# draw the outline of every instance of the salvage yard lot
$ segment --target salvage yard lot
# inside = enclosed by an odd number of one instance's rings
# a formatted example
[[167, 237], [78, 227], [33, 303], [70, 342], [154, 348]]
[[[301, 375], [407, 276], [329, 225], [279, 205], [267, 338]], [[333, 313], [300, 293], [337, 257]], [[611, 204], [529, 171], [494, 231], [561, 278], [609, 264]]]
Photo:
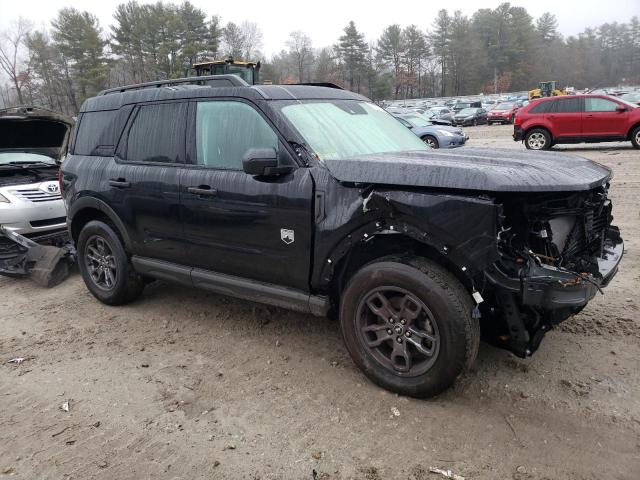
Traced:
[[[26, 280], [0, 279], [0, 478], [41, 479], [172, 479], [176, 478], [319, 479], [438, 479], [428, 467], [446, 468], [469, 479], [638, 479], [640, 472], [640, 277], [640, 152], [626, 143], [555, 147], [589, 157], [615, 170], [611, 191], [615, 220], [626, 241], [626, 253], [619, 273], [603, 295], [595, 299], [583, 312], [547, 335], [535, 357], [525, 360], [482, 343], [476, 368], [447, 392], [430, 401], [399, 397], [370, 384], [352, 362], [342, 344], [338, 323], [159, 282], [147, 288], [141, 299], [125, 307], [107, 307], [90, 296], [77, 272], [63, 284], [47, 291]], [[525, 149], [510, 139], [511, 126], [469, 127], [470, 145]], [[6, 363], [15, 356], [26, 358], [20, 365]], [[69, 399], [69, 413], [59, 408]]]

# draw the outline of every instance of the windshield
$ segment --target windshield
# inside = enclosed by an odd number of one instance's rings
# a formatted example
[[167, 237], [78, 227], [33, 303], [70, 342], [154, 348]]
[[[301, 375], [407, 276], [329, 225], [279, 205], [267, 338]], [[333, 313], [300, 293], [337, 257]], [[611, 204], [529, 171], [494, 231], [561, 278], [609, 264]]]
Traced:
[[473, 108], [466, 108], [462, 110], [457, 114], [461, 116], [464, 115], [470, 116], [475, 114], [477, 109]]
[[314, 100], [293, 103], [289, 101], [276, 102], [285, 118], [291, 123], [321, 160], [340, 160], [365, 155], [406, 151], [425, 150], [429, 148], [414, 134], [393, 117], [375, 104], [352, 100], [336, 100], [320, 101]]
[[432, 125], [425, 119], [418, 116], [404, 116], [403, 118], [409, 122], [412, 126], [417, 127], [422, 127], [428, 126]]
[[635, 102], [640, 101], [640, 93], [628, 93], [621, 96], [620, 99], [626, 101]]
[[615, 98], [615, 100], [624, 104], [630, 107], [634, 108], [638, 108], [638, 105], [628, 100], [630, 99], [623, 98], [617, 97], [619, 98]]
[[471, 105], [471, 103], [470, 102], [467, 102], [463, 103], [458, 103], [456, 104], [456, 108], [461, 109], [465, 109], [470, 107]]
[[509, 110], [513, 108], [514, 106], [514, 104], [508, 103], [500, 103], [494, 107], [494, 110]]
[[0, 152], [0, 165], [17, 164], [42, 163], [48, 163], [46, 164], [56, 165], [55, 160], [45, 155], [35, 154], [31, 153], [13, 152]]

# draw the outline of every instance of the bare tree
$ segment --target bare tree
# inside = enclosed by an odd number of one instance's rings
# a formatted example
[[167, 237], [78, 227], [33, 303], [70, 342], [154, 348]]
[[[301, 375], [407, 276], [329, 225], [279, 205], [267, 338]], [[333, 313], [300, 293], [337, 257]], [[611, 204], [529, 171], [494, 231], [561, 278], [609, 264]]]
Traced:
[[8, 30], [0, 34], [0, 68], [9, 78], [15, 89], [19, 104], [24, 104], [23, 93], [23, 88], [29, 79], [28, 63], [23, 56], [26, 49], [26, 41], [32, 27], [31, 22], [21, 17], [12, 24]]
[[243, 50], [242, 54], [247, 61], [254, 60], [260, 55], [260, 50], [263, 44], [262, 40], [263, 36], [262, 32], [257, 23], [245, 21], [240, 24], [240, 31], [242, 32], [243, 42]]
[[310, 37], [301, 31], [295, 31], [290, 34], [290, 38], [286, 43], [290, 54], [297, 68], [299, 82], [304, 82], [305, 73], [313, 61], [313, 56], [312, 43]]

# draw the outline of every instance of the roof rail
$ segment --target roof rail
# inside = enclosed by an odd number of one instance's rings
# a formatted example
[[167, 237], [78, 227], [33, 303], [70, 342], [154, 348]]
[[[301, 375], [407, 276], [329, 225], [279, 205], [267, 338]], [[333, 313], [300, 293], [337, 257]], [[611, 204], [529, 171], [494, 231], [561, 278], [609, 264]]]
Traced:
[[101, 96], [114, 93], [121, 93], [127, 91], [153, 88], [170, 87], [176, 85], [187, 84], [208, 85], [212, 87], [227, 87], [231, 86], [240, 87], [251, 86], [237, 75], [227, 74], [220, 75], [198, 76], [166, 80], [162, 80], [130, 85], [108, 89], [102, 91], [97, 94]]
[[306, 82], [302, 83], [298, 83], [293, 85], [314, 86], [324, 87], [343, 90], [343, 88], [333, 83], [329, 82]]

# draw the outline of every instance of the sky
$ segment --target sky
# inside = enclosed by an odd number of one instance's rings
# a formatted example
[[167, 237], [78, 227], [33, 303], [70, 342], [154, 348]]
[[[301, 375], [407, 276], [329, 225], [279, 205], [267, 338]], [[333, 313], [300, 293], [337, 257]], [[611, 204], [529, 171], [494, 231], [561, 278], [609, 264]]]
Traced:
[[[468, 15], [481, 8], [494, 8], [503, 1], [463, 0], [451, 0], [445, 3], [425, 0], [415, 1], [393, 1], [389, 3], [399, 8], [387, 7], [382, 14], [377, 6], [382, 1], [342, 0], [323, 0], [319, 1], [299, 0], [249, 0], [216, 2], [209, 0], [190, 0], [193, 4], [205, 11], [208, 15], [220, 15], [224, 23], [231, 21], [238, 23], [246, 20], [258, 23], [263, 32], [263, 51], [267, 57], [283, 49], [289, 33], [301, 29], [311, 37], [314, 47], [322, 47], [334, 44], [348, 22], [354, 20], [358, 29], [364, 33], [368, 40], [376, 40], [386, 25], [397, 23], [404, 26], [414, 23], [423, 30], [431, 27], [433, 19], [439, 9], [445, 7], [451, 12], [458, 9]], [[606, 3], [601, 0], [583, 0], [579, 2], [570, 1], [542, 2], [545, 7], [539, 9], [540, 2], [522, 1], [510, 1], [512, 5], [523, 6], [535, 18], [547, 10], [557, 17], [560, 32], [566, 36], [578, 34], [588, 27], [594, 27], [607, 22], [628, 22], [633, 15], [640, 15], [640, 0], [612, 0]], [[105, 32], [113, 22], [112, 14], [118, 4], [126, 0], [0, 0], [0, 30], [5, 29], [11, 21], [21, 16], [30, 19], [37, 27], [48, 26], [60, 8], [67, 6], [89, 11], [98, 17]], [[141, 3], [156, 3], [148, 0], [137, 0]]]

